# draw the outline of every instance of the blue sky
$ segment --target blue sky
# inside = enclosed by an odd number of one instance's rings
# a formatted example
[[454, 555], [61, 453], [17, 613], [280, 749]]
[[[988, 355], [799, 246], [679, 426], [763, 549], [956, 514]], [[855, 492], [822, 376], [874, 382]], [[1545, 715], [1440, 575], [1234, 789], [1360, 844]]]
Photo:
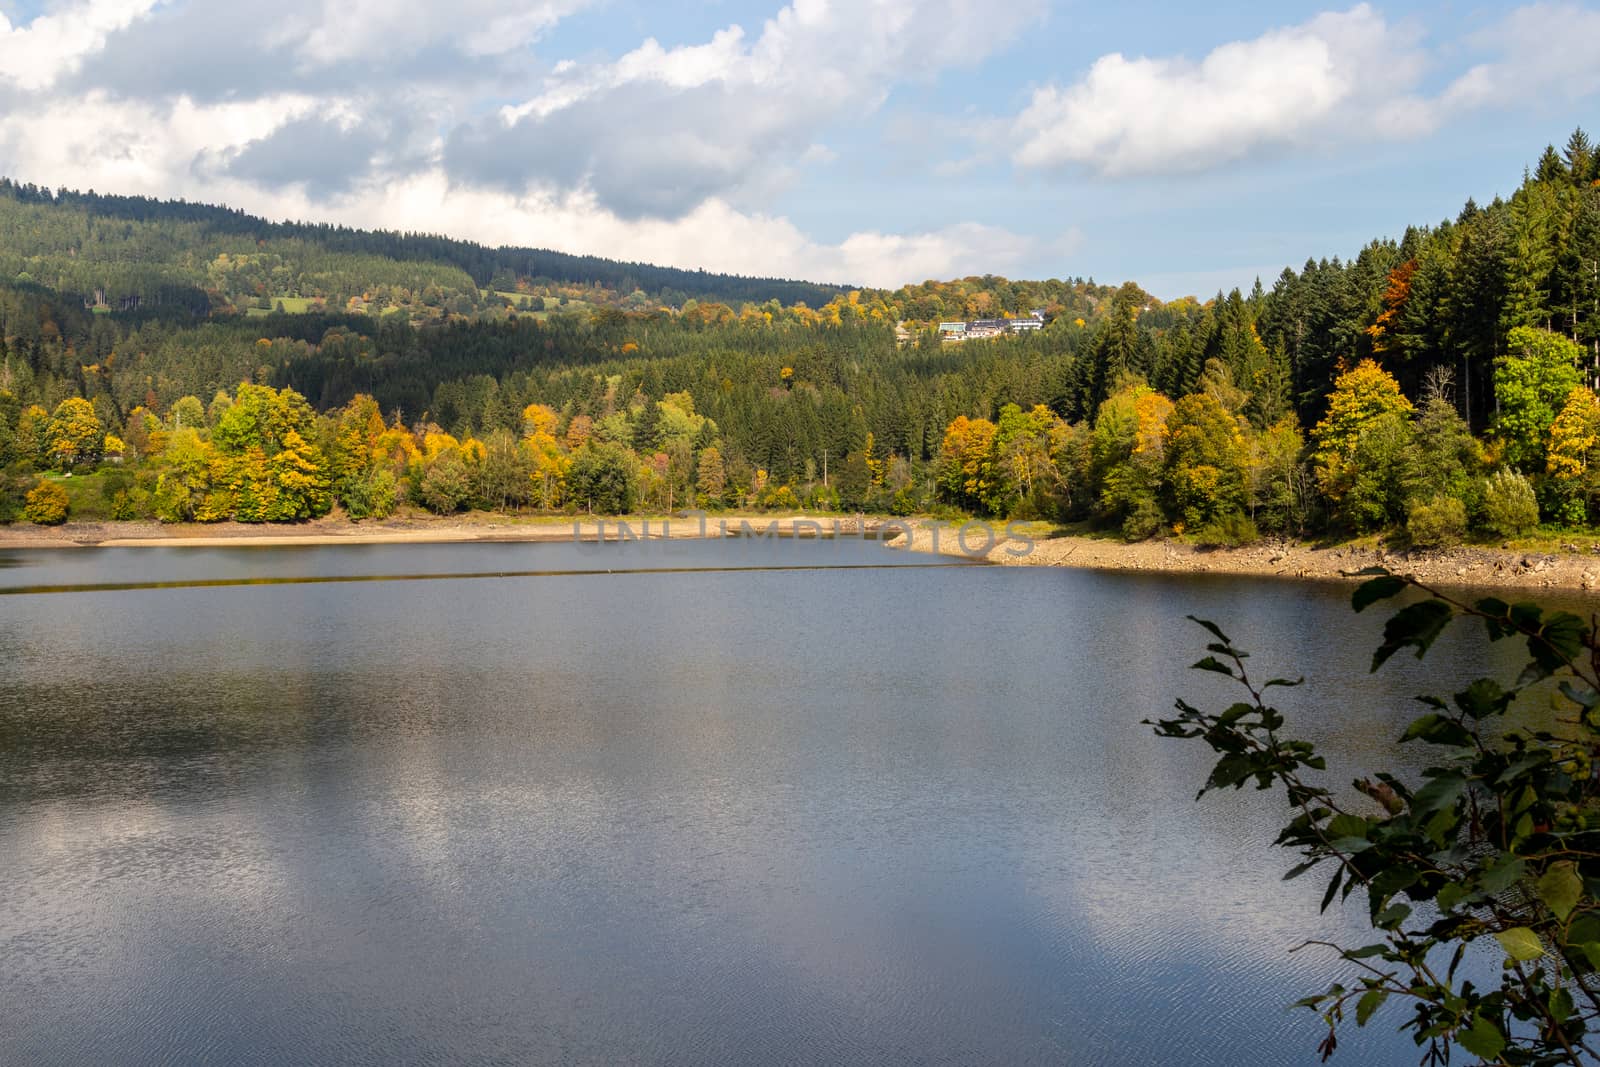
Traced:
[[744, 0], [678, 5], [626, 0], [283, 0], [269, 21], [231, 4], [154, 0], [0, 3], [0, 171], [42, 183], [224, 202], [273, 217], [316, 218], [723, 270], [882, 285], [987, 271], [1021, 277], [1134, 278], [1164, 298], [1264, 280], [1310, 256], [1352, 255], [1367, 239], [1456, 214], [1465, 198], [1509, 193], [1543, 147], [1596, 117], [1600, 7], [1593, 4], [1091, 4], [1030, 0]]

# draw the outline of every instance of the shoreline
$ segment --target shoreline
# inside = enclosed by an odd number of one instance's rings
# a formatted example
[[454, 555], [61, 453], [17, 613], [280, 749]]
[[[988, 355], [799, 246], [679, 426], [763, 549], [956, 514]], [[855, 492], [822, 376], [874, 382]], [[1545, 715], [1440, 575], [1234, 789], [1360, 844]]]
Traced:
[[[982, 559], [1000, 566], [1070, 567], [1095, 570], [1171, 574], [1203, 574], [1313, 581], [1361, 581], [1352, 573], [1379, 565], [1434, 586], [1473, 589], [1494, 588], [1588, 593], [1600, 588], [1600, 541], [1584, 537], [1563, 545], [1560, 551], [1466, 546], [1440, 550], [1392, 550], [1382, 544], [1343, 543], [1324, 546], [1300, 541], [1264, 541], [1236, 548], [1206, 548], [1166, 539], [1133, 542], [1073, 535], [1039, 537], [1025, 555], [1021, 541], [1001, 539], [981, 553], [964, 553], [956, 543], [956, 526], [942, 525], [936, 550], [932, 525], [919, 519], [910, 550]], [[903, 548], [899, 538], [888, 544]]]
[[0, 550], [162, 547], [188, 548], [460, 543], [542, 543], [634, 539], [663, 540], [714, 539], [739, 536], [744, 530], [786, 537], [847, 536], [883, 541], [886, 548], [978, 560], [1001, 566], [1069, 567], [1107, 571], [1231, 576], [1323, 581], [1352, 581], [1351, 572], [1381, 565], [1433, 585], [1472, 588], [1494, 587], [1584, 593], [1600, 590], [1600, 539], [1576, 538], [1558, 550], [1473, 546], [1431, 551], [1391, 550], [1381, 544], [1344, 543], [1325, 546], [1296, 541], [1265, 541], [1237, 548], [1204, 548], [1176, 541], [1154, 540], [1133, 543], [1080, 535], [1040, 536], [1031, 542], [1004, 537], [1002, 524], [991, 524], [996, 537], [968, 537], [975, 551], [963, 551], [958, 540], [959, 524], [869, 515], [836, 516], [731, 514], [698, 516], [525, 517], [472, 513], [448, 518], [415, 514], [359, 523], [337, 516], [287, 526], [232, 523], [81, 522], [52, 527], [17, 525], [0, 527]]
[[699, 517], [648, 516], [533, 518], [476, 513], [456, 517], [412, 516], [361, 522], [329, 517], [295, 524], [195, 523], [168, 524], [146, 521], [73, 522], [51, 527], [21, 525], [0, 527], [0, 550], [171, 547], [267, 547], [450, 543], [550, 543], [588, 541], [716, 539], [739, 536], [746, 527], [757, 534], [770, 531], [780, 536], [874, 536], [890, 521], [874, 516], [832, 516], [724, 514]]

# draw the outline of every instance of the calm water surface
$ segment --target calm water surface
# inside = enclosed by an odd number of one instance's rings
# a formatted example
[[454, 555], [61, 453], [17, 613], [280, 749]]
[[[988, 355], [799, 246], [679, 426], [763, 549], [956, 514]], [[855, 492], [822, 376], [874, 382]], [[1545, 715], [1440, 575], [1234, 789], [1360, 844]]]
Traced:
[[[597, 573], [0, 595], [0, 1062], [33, 1064], [342, 1063], [1313, 1063], [1318, 1023], [1282, 1005], [1327, 983], [1327, 957], [1286, 951], [1309, 934], [1361, 937], [1360, 914], [1316, 916], [1321, 884], [1278, 880], [1290, 861], [1267, 850], [1282, 809], [1254, 794], [1192, 800], [1210, 764], [1200, 746], [1156, 739], [1138, 719], [1168, 711], [1173, 697], [1232, 699], [1215, 679], [1184, 670], [1204, 642], [1185, 612], [1218, 619], [1264, 668], [1309, 677], [1284, 703], [1301, 732], [1327, 745], [1339, 778], [1408, 757], [1392, 747], [1413, 695], [1485, 662], [1479, 642], [1455, 639], [1428, 660], [1363, 676], [1383, 616], [1349, 614], [1346, 587], [972, 566], [928, 568], [929, 559], [847, 541], [90, 550], [0, 555], [0, 588], [240, 578], [577, 571]], [[1416, 1063], [1394, 1011], [1344, 1038], [1336, 1064]], [[785, 565], [836, 569], [683, 571]]]

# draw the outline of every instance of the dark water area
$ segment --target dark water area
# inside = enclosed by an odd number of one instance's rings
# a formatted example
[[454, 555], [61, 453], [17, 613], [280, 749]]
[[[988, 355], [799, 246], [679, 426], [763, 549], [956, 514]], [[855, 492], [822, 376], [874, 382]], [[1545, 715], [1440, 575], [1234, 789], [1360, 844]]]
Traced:
[[[1365, 943], [1359, 906], [1318, 917], [1321, 880], [1280, 881], [1292, 859], [1268, 849], [1284, 810], [1256, 793], [1193, 799], [1211, 761], [1199, 745], [1157, 739], [1138, 720], [1168, 712], [1174, 697], [1232, 701], [1222, 680], [1187, 670], [1205, 642], [1187, 612], [1222, 622], [1263, 671], [1308, 677], [1281, 702], [1295, 730], [1327, 746], [1334, 781], [1423, 757], [1394, 745], [1416, 696], [1516, 658], [1462, 631], [1428, 658], [1365, 674], [1384, 613], [1350, 614], [1347, 586], [955, 565], [855, 541], [741, 541], [590, 545], [425, 545], [15, 552], [0, 560], [0, 588], [340, 576], [393, 576], [390, 580], [0, 595], [0, 1063], [827, 1063], [1312, 1064], [1320, 1024], [1285, 1005], [1339, 973], [1326, 955], [1287, 950], [1313, 934]], [[1412, 1064], [1419, 1058], [1395, 1009], [1344, 1035], [1335, 1064]], [[524, 574], [407, 582], [402, 575]]]

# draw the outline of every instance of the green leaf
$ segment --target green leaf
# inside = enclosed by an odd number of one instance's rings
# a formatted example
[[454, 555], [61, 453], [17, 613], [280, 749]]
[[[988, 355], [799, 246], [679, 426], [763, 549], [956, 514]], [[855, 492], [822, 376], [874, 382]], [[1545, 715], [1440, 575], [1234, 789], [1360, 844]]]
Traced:
[[1471, 1027], [1456, 1032], [1456, 1041], [1463, 1049], [1485, 1061], [1496, 1061], [1506, 1046], [1506, 1039], [1494, 1021], [1481, 1015], [1475, 1018]]
[[1191, 669], [1200, 670], [1223, 674], [1229, 677], [1235, 677], [1233, 669], [1212, 656], [1208, 656], [1194, 664]]
[[1241, 702], [1231, 706], [1218, 717], [1218, 724], [1225, 726], [1232, 725], [1256, 710], [1255, 706]]
[[1365, 582], [1356, 588], [1352, 595], [1352, 608], [1357, 614], [1378, 601], [1391, 598], [1404, 590], [1407, 584], [1403, 579], [1386, 574]]
[[1459, 775], [1451, 774], [1433, 778], [1411, 797], [1411, 810], [1419, 814], [1429, 814], [1453, 806], [1464, 790], [1466, 785], [1465, 779]]
[[1394, 903], [1387, 907], [1375, 917], [1374, 924], [1383, 929], [1394, 929], [1400, 926], [1411, 914], [1412, 909], [1408, 905], [1401, 903]]
[[1451, 882], [1445, 885], [1439, 890], [1436, 899], [1437, 904], [1441, 911], [1448, 912], [1468, 896], [1468, 890], [1458, 883]]
[[1600, 941], [1587, 941], [1578, 945], [1588, 959], [1591, 970], [1600, 970]]
[[1355, 961], [1374, 957], [1383, 954], [1388, 946], [1381, 943], [1375, 943], [1351, 950], [1347, 950], [1341, 954], [1345, 959]]
[[1564, 1022], [1574, 1014], [1575, 1006], [1572, 996], [1566, 988], [1558, 986], [1551, 990], [1548, 1000], [1548, 1005], [1551, 1016], [1558, 1022]]
[[1551, 614], [1540, 631], [1541, 641], [1530, 637], [1528, 641], [1529, 651], [1539, 665], [1549, 673], [1554, 673], [1579, 655], [1588, 631], [1581, 618], [1569, 612], [1562, 611]]
[[1509, 704], [1514, 694], [1509, 694], [1493, 679], [1483, 678], [1472, 682], [1463, 692], [1455, 694], [1454, 700], [1458, 708], [1469, 717], [1475, 720], [1480, 720], [1492, 714], [1503, 712]]
[[1477, 610], [1485, 614], [1498, 617], [1503, 617], [1509, 612], [1509, 607], [1506, 602], [1494, 597], [1489, 597], [1478, 600], [1475, 606]]
[[1221, 789], [1230, 786], [1240, 786], [1251, 773], [1252, 761], [1248, 756], [1236, 753], [1223, 756], [1215, 766], [1206, 784], [1206, 789]]
[[1202, 619], [1192, 615], [1187, 615], [1188, 619], [1203, 627], [1207, 630], [1221, 642], [1225, 644], [1231, 644], [1230, 638], [1214, 623], [1208, 620]]
[[1600, 942], [1600, 916], [1593, 912], [1585, 912], [1573, 919], [1568, 929], [1568, 943]]
[[1494, 895], [1504, 891], [1524, 877], [1526, 870], [1526, 863], [1519, 858], [1488, 868], [1479, 879], [1479, 888], [1487, 894]]
[[1340, 886], [1343, 873], [1342, 867], [1335, 870], [1322, 900], [1319, 910], [1325, 912], [1331, 903]]
[[1334, 851], [1348, 855], [1353, 855], [1367, 850], [1373, 847], [1373, 843], [1364, 837], [1356, 837], [1352, 836], [1337, 838], [1331, 841], [1330, 846]]
[[1356, 1016], [1358, 1026], [1364, 1027], [1375, 1012], [1387, 1000], [1389, 993], [1385, 990], [1376, 988], [1367, 991], [1358, 1001]]
[[1408, 606], [1395, 614], [1386, 624], [1383, 642], [1374, 654], [1371, 670], [1376, 671], [1396, 652], [1403, 648], [1414, 647], [1420, 660], [1453, 616], [1453, 610], [1447, 603], [1431, 598]]
[[1321, 862], [1321, 858], [1319, 857], [1297, 865], [1289, 870], [1283, 877], [1284, 881], [1292, 880], [1307, 872]]
[[1351, 837], [1364, 838], [1368, 831], [1368, 821], [1359, 816], [1346, 813], [1342, 813], [1329, 821], [1325, 829], [1327, 834], [1333, 838]]
[[1537, 935], [1529, 927], [1515, 927], [1497, 932], [1493, 935], [1510, 958], [1522, 962], [1530, 961], [1542, 957], [1545, 953], [1544, 947]]
[[1564, 923], [1583, 894], [1583, 882], [1571, 861], [1561, 861], [1551, 865], [1535, 885], [1539, 897], [1558, 919]]
[[1401, 738], [1401, 743], [1421, 738], [1430, 743], [1459, 748], [1471, 744], [1472, 736], [1470, 732], [1453, 719], [1445, 715], [1432, 713], [1422, 716], [1412, 722]]

